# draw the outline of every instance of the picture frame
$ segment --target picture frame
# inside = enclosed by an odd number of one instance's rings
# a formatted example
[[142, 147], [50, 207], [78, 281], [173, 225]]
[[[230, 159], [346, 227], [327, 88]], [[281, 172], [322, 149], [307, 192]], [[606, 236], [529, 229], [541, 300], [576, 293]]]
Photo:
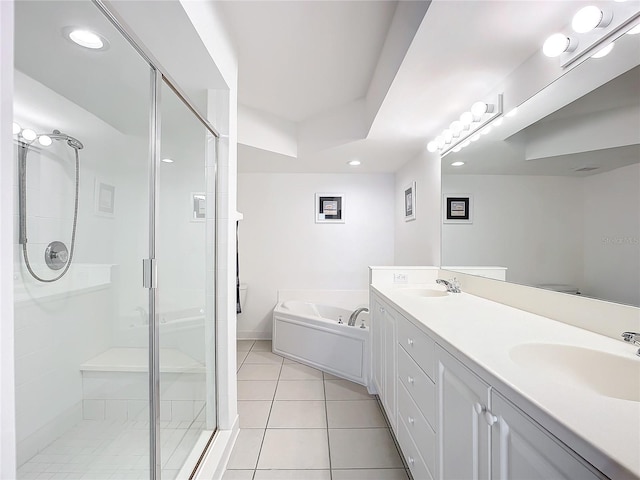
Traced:
[[108, 183], [97, 177], [95, 178], [94, 193], [94, 214], [100, 216], [113, 218], [115, 215], [115, 196], [116, 190], [115, 186]]
[[315, 223], [345, 223], [345, 195], [337, 193], [315, 193]]
[[443, 223], [454, 224], [473, 224], [473, 197], [469, 194], [443, 194]]
[[206, 219], [206, 192], [191, 192], [189, 196], [190, 207], [191, 215], [190, 221], [195, 222], [204, 222]]
[[412, 182], [403, 189], [404, 218], [405, 222], [412, 221], [416, 219], [416, 181]]

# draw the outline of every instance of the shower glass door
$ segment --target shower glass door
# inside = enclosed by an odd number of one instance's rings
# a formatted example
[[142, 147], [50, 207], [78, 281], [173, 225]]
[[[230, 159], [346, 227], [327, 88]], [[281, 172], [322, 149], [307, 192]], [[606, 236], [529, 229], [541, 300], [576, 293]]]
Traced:
[[158, 265], [157, 290], [158, 294], [160, 381], [160, 430], [162, 479], [188, 478], [216, 427], [215, 408], [214, 288], [213, 283], [215, 262], [213, 256], [215, 241], [214, 234], [215, 138], [167, 83], [163, 82], [160, 91], [160, 152], [156, 246]]
[[[91, 1], [15, 1], [15, 60], [14, 131], [16, 171], [23, 170], [15, 185], [16, 230], [23, 232], [14, 244], [16, 400], [18, 478], [150, 478], [149, 382], [148, 378], [149, 290], [142, 285], [141, 259], [149, 257], [149, 211], [151, 67]], [[75, 29], [94, 32], [95, 37], [79, 33]]]

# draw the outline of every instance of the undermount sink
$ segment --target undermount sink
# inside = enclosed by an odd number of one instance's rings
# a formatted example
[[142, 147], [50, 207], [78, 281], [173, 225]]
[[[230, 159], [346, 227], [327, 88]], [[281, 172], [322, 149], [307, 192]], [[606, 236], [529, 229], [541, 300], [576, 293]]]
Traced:
[[580, 387], [584, 387], [604, 396], [631, 401], [640, 402], [640, 359], [624, 357], [596, 350], [568, 345], [539, 343], [530, 343], [514, 346], [509, 353], [511, 359], [517, 364], [544, 376], [553, 382]]
[[450, 294], [446, 290], [442, 290], [434, 287], [435, 288], [420, 287], [422, 288], [403, 288], [399, 290], [403, 294], [416, 297], [425, 297], [429, 298], [436, 297], [444, 297]]

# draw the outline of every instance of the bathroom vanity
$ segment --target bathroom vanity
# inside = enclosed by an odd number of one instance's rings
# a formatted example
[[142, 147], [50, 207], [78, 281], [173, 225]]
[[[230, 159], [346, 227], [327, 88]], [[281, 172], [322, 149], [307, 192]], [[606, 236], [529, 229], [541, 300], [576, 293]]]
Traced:
[[419, 285], [372, 282], [370, 294], [372, 345], [372, 389], [378, 394], [414, 479], [560, 479], [640, 479], [640, 361], [633, 347], [620, 341], [467, 293], [448, 294], [435, 282]]

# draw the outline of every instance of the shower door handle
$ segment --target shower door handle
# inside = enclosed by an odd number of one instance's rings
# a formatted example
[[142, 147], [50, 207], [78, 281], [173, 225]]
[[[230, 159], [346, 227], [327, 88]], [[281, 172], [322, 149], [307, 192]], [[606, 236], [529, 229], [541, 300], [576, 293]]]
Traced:
[[157, 275], [156, 260], [153, 258], [149, 258], [147, 259], [143, 259], [143, 286], [148, 289], [157, 287]]

